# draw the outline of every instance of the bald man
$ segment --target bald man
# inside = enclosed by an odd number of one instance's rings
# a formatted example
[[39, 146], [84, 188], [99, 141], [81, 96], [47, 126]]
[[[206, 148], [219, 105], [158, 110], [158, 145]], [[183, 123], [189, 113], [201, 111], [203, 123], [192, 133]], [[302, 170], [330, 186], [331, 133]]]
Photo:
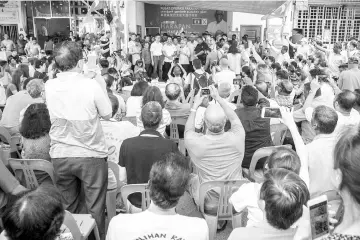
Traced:
[[233, 84], [233, 79], [237, 78], [235, 72], [231, 71], [229, 68], [229, 64], [228, 59], [224, 58], [222, 58], [219, 63], [221, 71], [216, 73], [214, 76], [214, 82], [219, 85], [224, 82], [231, 84], [231, 92], [235, 91], [235, 88]]
[[[196, 95], [193, 107], [185, 127], [185, 144], [193, 163], [197, 167], [198, 177], [191, 178], [190, 185], [190, 191], [196, 203], [199, 204], [199, 199], [198, 192], [199, 184], [207, 181], [216, 180], [243, 179], [241, 165], [244, 154], [245, 140], [245, 131], [238, 117], [223, 98], [221, 98], [216, 88], [210, 86], [211, 95], [218, 104], [209, 105], [205, 112], [205, 121], [207, 128], [206, 133], [196, 133], [194, 124], [196, 111], [201, 104], [204, 97], [200, 97], [200, 94]], [[218, 195], [212, 193], [208, 193], [205, 209], [216, 214], [218, 202]], [[225, 133], [224, 129], [227, 118], [231, 124], [231, 129]]]

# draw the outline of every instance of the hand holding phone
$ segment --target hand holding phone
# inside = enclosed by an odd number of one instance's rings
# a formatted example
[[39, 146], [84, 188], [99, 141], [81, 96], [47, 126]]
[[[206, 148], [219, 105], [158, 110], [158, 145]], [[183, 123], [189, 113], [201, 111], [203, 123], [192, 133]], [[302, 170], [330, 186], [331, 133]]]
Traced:
[[204, 89], [201, 89], [201, 95], [199, 96], [206, 96], [210, 95], [210, 89], [206, 88], [202, 88]]
[[330, 232], [329, 224], [328, 207], [328, 200], [326, 195], [322, 195], [322, 196], [309, 200], [307, 205], [310, 211], [311, 232], [312, 238], [313, 240], [322, 239], [327, 236]]
[[280, 108], [276, 108], [264, 107], [263, 109], [262, 107], [261, 117], [264, 118], [282, 118], [282, 117], [281, 113]]

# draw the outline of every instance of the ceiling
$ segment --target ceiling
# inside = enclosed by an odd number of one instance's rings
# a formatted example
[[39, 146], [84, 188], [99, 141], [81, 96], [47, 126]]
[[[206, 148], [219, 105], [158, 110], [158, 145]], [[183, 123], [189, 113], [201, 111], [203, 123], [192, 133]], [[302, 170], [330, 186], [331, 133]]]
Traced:
[[150, 0], [135, 0], [137, 1], [152, 4], [168, 5], [188, 7], [209, 9], [216, 10], [221, 10], [225, 11], [238, 12], [250, 13], [266, 15], [281, 6], [285, 1], [264, 0], [260, 1], [256, 0], [250, 1], [244, 1], [240, 0], [234, 1], [220, 0], [216, 1], [200, 0], [195, 1], [193, 0], [171, 1], [163, 0], [164, 1]]

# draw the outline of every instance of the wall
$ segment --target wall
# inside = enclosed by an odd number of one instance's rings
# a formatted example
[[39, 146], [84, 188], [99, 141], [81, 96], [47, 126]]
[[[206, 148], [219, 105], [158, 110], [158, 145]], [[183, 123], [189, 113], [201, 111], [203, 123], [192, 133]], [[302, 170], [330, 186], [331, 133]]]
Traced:
[[142, 2], [136, 2], [136, 25], [140, 25], [141, 27], [141, 34], [143, 38], [145, 34], [145, 4]]
[[[233, 12], [232, 25], [232, 29], [230, 30], [235, 31], [237, 27], [239, 32], [240, 30], [240, 26], [243, 25], [261, 25], [262, 27], [261, 33], [262, 39], [264, 35], [264, 31], [266, 27], [266, 20], [261, 20], [261, 18], [265, 15], [257, 14], [253, 14], [238, 12]], [[274, 19], [269, 19], [268, 25], [282, 25], [282, 20], [279, 18], [272, 18]]]

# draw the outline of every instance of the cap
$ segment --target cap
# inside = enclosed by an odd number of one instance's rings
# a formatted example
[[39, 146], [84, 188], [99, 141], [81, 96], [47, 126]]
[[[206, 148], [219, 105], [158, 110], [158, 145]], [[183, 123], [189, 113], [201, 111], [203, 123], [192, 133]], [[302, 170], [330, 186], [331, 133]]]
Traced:
[[359, 64], [359, 59], [356, 57], [350, 57], [348, 60], [348, 64]]

